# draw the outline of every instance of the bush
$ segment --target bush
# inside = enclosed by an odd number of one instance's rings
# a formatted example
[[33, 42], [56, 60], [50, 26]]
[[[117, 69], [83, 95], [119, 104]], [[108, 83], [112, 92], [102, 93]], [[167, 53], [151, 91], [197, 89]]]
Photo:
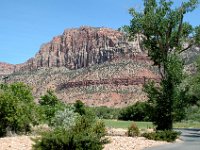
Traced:
[[66, 107], [65, 106], [57, 97], [52, 90], [47, 90], [47, 93], [45, 95], [41, 96], [40, 100], [39, 101], [40, 106], [39, 110], [41, 114], [41, 119], [42, 123], [47, 123], [48, 125], [52, 125], [52, 118], [54, 118], [55, 114], [58, 110], [62, 110]]
[[200, 103], [199, 106], [192, 106], [187, 108], [186, 113], [187, 115], [185, 116], [188, 116], [184, 119], [188, 121], [193, 121], [200, 122]]
[[118, 118], [120, 120], [126, 120], [141, 121], [151, 121], [151, 113], [149, 112], [152, 112], [151, 109], [150, 105], [146, 102], [137, 102], [136, 104], [123, 108], [120, 112]]
[[102, 149], [102, 145], [99, 139], [94, 133], [90, 132], [87, 130], [80, 132], [72, 131], [74, 130], [67, 131], [63, 129], [57, 129], [52, 132], [47, 133], [40, 138], [36, 139], [36, 143], [33, 147], [34, 150], [75, 150], [100, 150]]
[[139, 136], [139, 129], [135, 123], [132, 123], [130, 127], [128, 127], [128, 136], [135, 137], [135, 136]]
[[73, 105], [75, 109], [74, 108], [74, 112], [79, 114], [80, 116], [84, 116], [85, 118], [85, 120], [86, 118], [88, 122], [94, 122], [96, 118], [94, 111], [89, 107], [85, 106], [85, 105], [82, 101], [78, 100], [73, 104], [75, 105]]
[[75, 109], [75, 112], [79, 113], [81, 115], [85, 115], [86, 112], [84, 103], [81, 101], [79, 100], [78, 99], [74, 105]]
[[26, 85], [22, 83], [12, 83], [14, 84], [6, 85], [1, 85], [0, 88], [0, 136], [5, 136], [7, 132], [15, 133], [28, 132], [29, 132], [31, 128], [31, 124], [35, 125], [36, 124], [38, 123], [38, 115], [36, 111], [35, 112], [36, 105], [34, 102], [31, 92], [30, 88]]
[[[90, 109], [86, 109], [84, 105], [80, 106], [82, 107], [76, 107], [81, 109], [75, 109], [74, 112], [68, 111], [58, 112], [55, 114], [59, 113], [55, 117], [56, 122], [54, 130], [47, 133], [43, 133], [41, 137], [36, 138], [34, 141], [36, 142], [34, 146], [33, 145], [33, 149], [38, 150], [55, 150], [53, 149], [61, 150], [65, 149], [74, 150], [99, 150], [103, 149], [103, 145], [104, 141], [103, 137], [105, 134], [105, 126], [103, 122], [101, 121], [96, 121], [94, 116]], [[79, 115], [75, 120], [75, 124], [70, 124], [70, 119], [74, 120], [75, 113], [78, 113]], [[64, 127], [65, 123], [68, 124], [69, 122], [69, 127]], [[62, 121], [62, 119], [67, 119], [67, 121]], [[63, 126], [58, 124], [59, 123], [64, 124]], [[77, 111], [77, 110], [81, 110], [82, 111]]]
[[49, 89], [48, 91], [47, 89], [47, 93], [45, 95], [41, 96], [40, 101], [39, 99], [39, 104], [42, 105], [49, 106], [53, 106], [57, 105], [60, 101], [59, 100], [56, 96], [53, 91]]
[[98, 107], [93, 107], [91, 108], [95, 113], [96, 116], [101, 119], [117, 119], [119, 115], [120, 109], [118, 108], [110, 108], [105, 106], [102, 106]]
[[169, 130], [163, 130], [165, 131], [160, 131], [149, 133], [143, 133], [142, 136], [146, 138], [151, 140], [162, 141], [172, 142], [176, 140], [180, 134], [180, 132], [173, 131]]
[[101, 121], [96, 121], [96, 123], [93, 128], [93, 132], [96, 134], [97, 134], [97, 136], [101, 138], [102, 137], [106, 135], [106, 130], [104, 122], [100, 120]]
[[68, 129], [75, 125], [75, 122], [78, 116], [78, 114], [73, 111], [75, 110], [71, 107], [67, 107], [63, 110], [60, 110], [56, 112], [54, 118], [52, 119], [52, 123], [54, 127], [61, 127], [65, 129]]

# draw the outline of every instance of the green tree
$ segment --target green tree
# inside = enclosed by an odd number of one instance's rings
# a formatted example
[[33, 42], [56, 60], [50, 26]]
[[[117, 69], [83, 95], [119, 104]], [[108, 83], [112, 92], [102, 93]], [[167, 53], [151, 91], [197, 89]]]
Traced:
[[47, 93], [45, 95], [41, 96], [40, 101], [39, 99], [39, 104], [42, 105], [54, 106], [59, 103], [59, 100], [52, 90], [47, 90]]
[[172, 129], [173, 117], [173, 113], [175, 112], [175, 108], [178, 109], [175, 105], [182, 101], [182, 108], [179, 107], [179, 111], [180, 110], [187, 105], [183, 104], [187, 101], [176, 92], [186, 93], [187, 88], [179, 90], [178, 88], [184, 77], [182, 70], [183, 69], [182, 60], [177, 56], [182, 52], [189, 49], [194, 45], [200, 43], [200, 26], [193, 28], [188, 22], [184, 22], [184, 15], [192, 11], [196, 8], [198, 4], [198, 0], [190, 0], [187, 2], [182, 2], [180, 7], [175, 8], [172, 0], [144, 0], [144, 10], [138, 13], [134, 8], [130, 9], [130, 13], [133, 17], [130, 24], [129, 29], [129, 35], [133, 38], [138, 34], [142, 35], [142, 39], [143, 43], [141, 48], [148, 51], [148, 55], [154, 63], [154, 65], [158, 66], [159, 72], [161, 79], [160, 85], [158, 85], [151, 83], [145, 86], [145, 91], [147, 92], [150, 102], [154, 106], [155, 110], [154, 117], [154, 122], [158, 130]]
[[36, 124], [38, 120], [38, 116], [37, 112], [35, 112], [36, 105], [33, 98], [30, 87], [22, 83], [14, 83], [9, 85], [5, 84], [0, 85], [0, 132], [0, 136], [5, 136], [8, 131], [11, 132], [17, 133], [22, 132], [26, 132], [30, 131], [30, 125], [32, 124]]
[[121, 110], [118, 117], [119, 120], [126, 120], [141, 121], [151, 121], [151, 116], [149, 115], [151, 115], [149, 111], [151, 111], [151, 109], [150, 105], [146, 102], [138, 102], [133, 105], [131, 105], [121, 109]]
[[188, 82], [190, 86], [189, 93], [191, 97], [192, 102], [195, 104], [197, 103], [197, 100], [200, 100], [200, 57], [198, 57], [195, 63], [196, 67], [196, 73], [192, 75], [194, 76], [188, 78], [189, 81]]
[[47, 121], [50, 126], [52, 123], [52, 119], [55, 115], [56, 111], [64, 109], [64, 105], [65, 106], [57, 97], [52, 90], [47, 90], [46, 94], [42, 96], [41, 97], [39, 101], [40, 107], [41, 105], [40, 109], [41, 107], [41, 112], [43, 112], [43, 120]]
[[79, 113], [81, 115], [85, 115], [86, 113], [85, 106], [83, 102], [79, 100], [77, 100], [74, 105], [75, 109], [75, 112]]

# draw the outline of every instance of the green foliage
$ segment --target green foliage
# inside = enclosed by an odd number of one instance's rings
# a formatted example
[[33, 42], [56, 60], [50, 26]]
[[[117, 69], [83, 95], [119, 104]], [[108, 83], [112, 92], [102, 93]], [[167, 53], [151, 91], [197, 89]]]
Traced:
[[101, 119], [117, 119], [119, 114], [120, 110], [119, 108], [110, 108], [105, 106], [102, 106], [98, 107], [91, 107], [91, 108], [95, 113], [96, 116]]
[[[76, 150], [100, 150], [104, 148], [102, 147], [104, 140], [103, 142], [102, 138], [105, 134], [105, 127], [104, 123], [100, 121], [96, 121], [91, 112], [92, 111], [87, 111], [87, 110], [84, 105], [81, 105], [81, 110], [85, 109], [84, 114], [83, 114], [76, 118], [76, 120], [75, 124], [71, 124], [66, 128], [59, 125], [52, 131], [47, 133], [45, 133], [40, 137], [34, 140], [36, 142], [34, 146], [33, 145], [33, 149], [38, 150], [52, 150], [56, 149], [61, 150], [65, 149]], [[60, 111], [58, 119], [58, 124], [60, 122], [66, 124], [59, 119], [64, 117], [62, 116], [68, 116], [68, 118], [73, 118], [73, 119], [67, 119], [67, 124], [69, 123], [68, 121], [74, 119], [74, 115], [71, 111], [73, 109], [66, 111], [63, 112], [67, 115], [64, 115], [64, 114], [60, 117]]]
[[96, 117], [94, 111], [93, 112], [92, 108], [85, 106], [85, 105], [82, 101], [78, 100], [77, 99], [76, 103], [74, 103], [73, 107], [74, 105], [74, 112], [79, 114], [80, 116], [84, 117], [87, 121], [88, 122], [92, 122], [96, 120]]
[[[179, 96], [181, 97], [185, 97], [185, 101], [179, 104], [177, 104], [177, 106], [184, 109], [184, 113], [183, 111], [180, 111], [174, 112], [180, 114], [180, 112], [182, 116], [184, 116], [185, 117], [181, 117], [185, 120], [189, 120], [200, 121], [199, 111], [200, 101], [200, 58], [199, 56], [196, 60], [195, 64], [196, 66], [196, 72], [190, 76], [187, 77], [184, 83], [184, 85], [187, 89], [186, 88], [186, 92], [179, 92]], [[177, 120], [175, 121], [180, 121], [180, 118], [179, 120], [175, 119]]]
[[97, 120], [93, 128], [92, 129], [95, 134], [100, 138], [105, 136], [106, 134], [106, 130], [104, 122], [102, 120], [98, 120], [98, 122]]
[[75, 112], [79, 113], [80, 115], [84, 115], [86, 112], [84, 105], [85, 104], [81, 101], [79, 100], [78, 99], [74, 105], [75, 109]]
[[47, 133], [40, 138], [39, 137], [36, 141], [35, 139], [36, 143], [33, 147], [34, 150], [56, 150], [54, 149], [61, 150], [100, 150], [102, 149], [102, 145], [99, 138], [93, 133], [88, 131], [89, 130], [82, 130], [81, 132], [71, 131], [66, 131], [62, 129], [57, 129], [52, 132]]
[[132, 125], [128, 127], [128, 136], [135, 137], [135, 136], [139, 136], [139, 129], [135, 123], [134, 122], [131, 124]]
[[47, 90], [47, 93], [45, 95], [41, 96], [40, 100], [39, 101], [40, 106], [41, 105], [50, 106], [54, 106], [59, 103], [59, 100], [52, 90]]
[[70, 128], [75, 125], [76, 120], [78, 116], [78, 114], [73, 111], [75, 110], [71, 107], [67, 107], [63, 110], [58, 110], [55, 114], [55, 115], [52, 119], [52, 123], [54, 127], [58, 127], [66, 129], [66, 130]]
[[200, 100], [200, 58], [199, 56], [196, 60], [195, 64], [196, 66], [196, 73], [189, 77], [188, 78], [187, 83], [189, 86], [188, 93], [190, 97], [190, 102], [194, 105], [198, 105], [198, 103]]
[[151, 140], [162, 141], [172, 142], [176, 140], [180, 134], [180, 132], [178, 132], [170, 130], [163, 130], [165, 131], [160, 131], [148, 133], [143, 133], [142, 136], [146, 138]]
[[166, 70], [167, 74], [166, 79], [162, 79], [162, 80], [159, 86], [153, 82], [151, 82], [147, 83], [144, 87], [144, 91], [148, 94], [149, 102], [150, 105], [152, 109], [151, 113], [154, 124], [157, 125], [157, 129], [159, 130], [168, 129], [172, 129], [172, 122], [175, 121], [179, 121], [185, 118], [185, 108], [187, 108], [190, 103], [189, 98], [187, 94], [188, 88], [186, 87], [180, 87], [181, 83], [184, 78], [183, 71], [183, 66], [182, 62], [178, 57], [178, 56], [173, 54], [168, 56], [168, 60], [166, 64]]
[[200, 122], [200, 107], [198, 106], [190, 106], [192, 107], [188, 107], [186, 110], [186, 113], [187, 115], [185, 119], [184, 120], [196, 122], [194, 121], [199, 122]]
[[0, 86], [0, 119], [0, 136], [5, 136], [7, 131], [17, 133], [30, 131], [31, 124], [37, 124], [38, 120], [38, 115], [36, 111], [35, 113], [36, 104], [34, 103], [30, 88], [26, 85], [22, 83], [14, 83], [9, 85], [5, 85], [5, 84]]
[[126, 107], [121, 110], [118, 117], [119, 120], [126, 120], [141, 121], [151, 121], [151, 116], [150, 111], [151, 113], [151, 108], [149, 104], [146, 102], [137, 102], [136, 104], [129, 106]]
[[47, 123], [46, 122], [50, 125], [52, 125], [52, 119], [55, 115], [55, 113], [59, 110], [63, 110], [65, 106], [57, 97], [52, 90], [47, 90], [47, 93], [45, 95], [41, 96], [40, 100], [39, 101], [40, 106], [39, 111], [41, 112], [41, 116], [43, 123]]
[[[148, 55], [154, 63], [158, 67], [161, 78], [161, 82], [159, 86], [152, 83], [145, 86], [145, 90], [148, 94], [149, 100], [153, 107], [155, 108], [153, 114], [154, 122], [157, 126], [158, 130], [172, 130], [172, 123], [174, 118], [174, 114], [180, 116], [177, 120], [181, 120], [184, 116], [184, 107], [187, 107], [186, 102], [188, 104], [186, 96], [187, 88], [179, 88], [180, 85], [184, 77], [183, 74], [183, 67], [182, 62], [177, 55], [186, 50], [190, 48], [195, 44], [199, 44], [200, 35], [199, 27], [193, 28], [190, 24], [183, 21], [185, 14], [192, 11], [196, 8], [198, 4], [198, 0], [190, 0], [187, 2], [183, 2], [181, 6], [176, 9], [173, 5], [173, 1], [169, 0], [144, 0], [144, 10], [141, 12], [137, 12], [134, 8], [130, 9], [130, 13], [133, 17], [129, 28], [129, 35], [133, 38], [139, 34], [143, 36], [141, 48], [148, 51]], [[188, 43], [187, 47], [184, 43]]]
[[195, 41], [197, 41], [197, 45], [200, 46], [200, 25], [196, 27], [195, 30], [196, 36], [195, 37]]

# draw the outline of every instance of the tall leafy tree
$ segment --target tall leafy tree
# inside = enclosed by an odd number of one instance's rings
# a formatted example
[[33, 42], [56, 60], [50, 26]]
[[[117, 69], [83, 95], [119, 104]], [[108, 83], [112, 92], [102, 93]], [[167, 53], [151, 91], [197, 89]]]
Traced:
[[5, 135], [10, 132], [18, 133], [22, 132], [26, 132], [30, 131], [31, 124], [35, 125], [36, 124], [38, 123], [38, 116], [37, 112], [35, 112], [36, 105], [33, 98], [30, 87], [22, 83], [14, 83], [10, 84], [0, 84], [0, 137]]
[[139, 34], [143, 35], [142, 38], [143, 43], [141, 48], [148, 51], [148, 55], [154, 63], [154, 65], [158, 66], [159, 72], [161, 79], [160, 85], [156, 85], [153, 83], [146, 85], [145, 88], [149, 98], [149, 102], [151, 102], [155, 109], [154, 116], [154, 122], [159, 130], [172, 129], [173, 116], [177, 109], [182, 110], [186, 105], [187, 99], [181, 95], [186, 95], [187, 89], [179, 89], [178, 87], [184, 77], [182, 70], [183, 70], [183, 65], [182, 61], [179, 57], [180, 53], [189, 49], [194, 45], [200, 45], [200, 26], [194, 27], [187, 22], [184, 22], [184, 18], [185, 14], [191, 12], [196, 8], [198, 4], [198, 0], [190, 0], [186, 2], [182, 2], [181, 7], [175, 7], [172, 0], [143, 0], [144, 4], [144, 10], [139, 12], [132, 8], [130, 9], [130, 13], [133, 17], [130, 24], [129, 29], [129, 35], [133, 38]]

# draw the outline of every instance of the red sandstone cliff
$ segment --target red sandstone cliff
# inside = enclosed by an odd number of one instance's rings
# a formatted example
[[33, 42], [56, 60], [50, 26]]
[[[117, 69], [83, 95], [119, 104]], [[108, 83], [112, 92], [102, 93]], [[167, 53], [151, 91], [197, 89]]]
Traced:
[[142, 86], [145, 78], [158, 78], [155, 67], [151, 67], [152, 64], [146, 54], [140, 50], [140, 43], [138, 38], [133, 42], [128, 41], [125, 34], [121, 32], [107, 28], [102, 28], [82, 27], [78, 28], [65, 30], [63, 34], [55, 37], [48, 43], [42, 45], [39, 51], [35, 56], [24, 63], [10, 67], [10, 72], [6, 71], [7, 75], [14, 71], [14, 73], [8, 76], [7, 81], [8, 83], [15, 82], [25, 82], [33, 88], [33, 93], [36, 98], [38, 98], [50, 88], [55, 90], [58, 97], [69, 104], [79, 99], [90, 105], [102, 105], [120, 107], [138, 101], [142, 101], [146, 99], [145, 93], [142, 90]]
[[128, 42], [123, 33], [118, 31], [106, 28], [79, 27], [81, 28], [69, 29], [65, 30], [63, 34], [59, 36], [54, 37], [52, 41], [48, 43], [42, 45], [39, 51], [35, 56], [36, 57], [29, 59], [26, 63], [22, 64], [16, 66], [15, 71], [29, 70], [33, 70], [42, 67], [61, 67], [63, 66], [69, 69], [76, 69], [102, 63], [106, 61], [110, 61], [114, 59], [128, 54], [128, 58], [132, 56], [136, 53], [140, 51], [138, 47], [137, 41], [133, 42]]

